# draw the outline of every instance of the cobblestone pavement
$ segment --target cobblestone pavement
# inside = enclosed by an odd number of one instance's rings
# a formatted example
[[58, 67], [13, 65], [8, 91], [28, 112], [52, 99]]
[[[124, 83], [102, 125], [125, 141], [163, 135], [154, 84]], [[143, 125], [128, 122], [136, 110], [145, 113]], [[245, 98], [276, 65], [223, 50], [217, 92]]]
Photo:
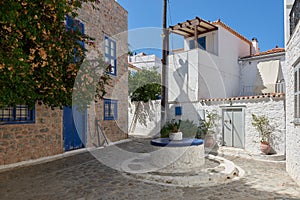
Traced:
[[[76, 200], [101, 199], [169, 199], [209, 199], [207, 200], [229, 199], [300, 199], [300, 188], [288, 175], [285, 170], [285, 165], [282, 163], [263, 162], [235, 157], [226, 157], [245, 170], [245, 176], [236, 181], [209, 187], [200, 187], [186, 188], [154, 184], [125, 178], [121, 173], [102, 164], [89, 153], [83, 153], [64, 158], [51, 162], [14, 169], [0, 173], [0, 200], [25, 199], [72, 199]], [[125, 143], [118, 146], [127, 150], [146, 151], [151, 151], [151, 147], [144, 142], [136, 141]], [[102, 148], [96, 151], [103, 151]], [[103, 149], [109, 149], [109, 146]]]

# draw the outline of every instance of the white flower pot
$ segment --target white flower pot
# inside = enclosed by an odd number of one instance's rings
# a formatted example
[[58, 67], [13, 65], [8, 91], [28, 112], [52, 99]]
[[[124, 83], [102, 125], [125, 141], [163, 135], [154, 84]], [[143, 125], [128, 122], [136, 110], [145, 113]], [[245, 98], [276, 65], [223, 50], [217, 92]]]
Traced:
[[175, 140], [175, 141], [182, 140], [183, 135], [182, 132], [177, 132], [173, 133], [170, 133], [169, 135], [169, 139], [170, 141]]

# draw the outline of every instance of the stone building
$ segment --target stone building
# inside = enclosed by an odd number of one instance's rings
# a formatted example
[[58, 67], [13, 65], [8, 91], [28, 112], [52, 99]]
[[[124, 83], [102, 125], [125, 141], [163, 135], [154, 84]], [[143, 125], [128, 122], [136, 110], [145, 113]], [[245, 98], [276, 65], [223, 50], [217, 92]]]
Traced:
[[286, 165], [288, 173], [294, 178], [296, 182], [300, 185], [300, 153], [299, 155], [300, 147], [300, 0], [285, 0], [284, 6], [285, 20], [285, 34], [286, 56], [286, 64], [284, 70], [284, 74], [286, 81], [286, 148]]
[[[96, 122], [99, 122], [102, 131], [110, 141], [114, 141], [123, 139], [127, 137], [128, 115], [127, 117], [128, 99], [127, 78], [128, 74], [127, 51], [127, 45], [128, 15], [127, 11], [114, 0], [102, 0], [94, 2], [95, 10], [90, 3], [84, 3], [78, 11], [78, 16], [74, 21], [79, 22], [80, 27], [80, 31], [94, 38], [95, 47], [97, 51], [92, 47], [88, 47], [87, 58], [90, 56], [90, 52], [98, 52], [106, 62], [110, 62], [112, 66], [111, 77], [111, 84], [105, 89], [108, 91], [103, 100], [93, 104], [84, 114], [80, 114], [73, 108], [65, 107], [62, 109], [57, 108], [53, 110], [37, 103], [32, 111], [25, 106], [19, 106], [0, 110], [0, 165], [4, 165], [59, 154], [69, 150], [86, 147], [92, 147], [101, 145], [95, 127]], [[70, 22], [67, 17], [66, 26]]]

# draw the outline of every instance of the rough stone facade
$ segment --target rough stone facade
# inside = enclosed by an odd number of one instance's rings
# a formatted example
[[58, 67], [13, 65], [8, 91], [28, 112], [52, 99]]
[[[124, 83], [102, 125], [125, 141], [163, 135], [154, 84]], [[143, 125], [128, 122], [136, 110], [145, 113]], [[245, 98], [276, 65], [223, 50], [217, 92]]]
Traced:
[[128, 48], [128, 12], [114, 0], [103, 0], [93, 4], [96, 9], [94, 9], [92, 5], [87, 3], [83, 4], [82, 8], [78, 10], [78, 14], [77, 18], [83, 22], [85, 26], [85, 33], [95, 39], [94, 41], [95, 47], [88, 47], [88, 50], [94, 50], [103, 57], [104, 47], [104, 37], [107, 36], [116, 41], [117, 49], [117, 76], [111, 76], [112, 79], [110, 85], [106, 87], [107, 93], [104, 98], [112, 99], [118, 101], [118, 116], [117, 120], [104, 120], [104, 106], [102, 100], [92, 105], [89, 110], [88, 120], [87, 147], [99, 146], [98, 136], [96, 132], [95, 121], [96, 117], [99, 120], [105, 135], [107, 136], [110, 141], [115, 141], [127, 138], [128, 136], [128, 62], [127, 58]]
[[62, 129], [62, 121], [63, 111], [58, 108], [53, 110], [43, 105], [39, 105], [37, 104], [35, 108], [35, 123], [31, 124], [9, 124], [0, 126], [0, 163], [1, 165], [24, 161], [32, 159], [36, 159], [42, 157], [58, 154], [63, 152]]
[[294, 178], [300, 186], [300, 152], [299, 154], [300, 148], [300, 125], [293, 124], [294, 118], [294, 67], [300, 60], [300, 24], [298, 21], [298, 24], [286, 46], [286, 65], [283, 72], [285, 77], [286, 83], [286, 92], [287, 90], [286, 99], [286, 125], [287, 129], [286, 144], [286, 165], [288, 173]]
[[273, 149], [273, 153], [281, 155], [285, 155], [285, 105], [284, 96], [281, 97], [269, 98], [246, 99], [242, 100], [230, 101], [207, 101], [191, 103], [181, 103], [182, 109], [182, 116], [175, 116], [173, 107], [177, 104], [171, 104], [170, 106], [169, 119], [186, 119], [193, 120], [196, 124], [199, 120], [201, 116], [203, 119], [205, 111], [210, 111], [216, 110], [219, 116], [216, 130], [217, 134], [223, 135], [222, 129], [223, 124], [222, 119], [222, 110], [225, 109], [236, 108], [238, 107], [243, 109], [244, 115], [243, 125], [244, 129], [245, 139], [245, 150], [251, 153], [256, 154], [260, 154], [260, 139], [259, 134], [252, 125], [252, 113], [258, 115], [264, 115], [270, 120], [270, 125], [276, 127], [272, 134], [272, 138], [271, 145]]
[[[105, 133], [111, 141], [127, 138], [128, 126], [128, 73], [127, 54], [128, 50], [127, 41], [127, 23], [128, 13], [114, 0], [101, 0], [94, 4], [97, 9], [93, 9], [91, 4], [84, 3], [81, 9], [78, 10], [78, 19], [84, 23], [85, 27], [85, 34], [95, 38], [94, 42], [96, 47], [100, 49], [100, 53], [103, 48], [104, 35], [111, 37], [117, 42], [117, 76], [112, 76], [111, 86], [107, 86], [108, 93], [105, 98], [118, 100], [118, 118], [116, 121], [112, 120], [106, 121], [103, 120], [103, 101], [93, 104], [89, 110], [88, 114], [87, 135], [87, 147], [95, 146], [97, 143], [97, 135], [95, 135], [95, 114], [100, 121]], [[52, 110], [44, 106], [36, 105], [35, 118], [35, 123], [31, 124], [9, 124], [0, 126], [0, 165], [14, 163], [62, 153], [64, 152], [63, 145], [63, 111], [59, 109]], [[92, 48], [87, 45], [88, 50], [87, 57]]]

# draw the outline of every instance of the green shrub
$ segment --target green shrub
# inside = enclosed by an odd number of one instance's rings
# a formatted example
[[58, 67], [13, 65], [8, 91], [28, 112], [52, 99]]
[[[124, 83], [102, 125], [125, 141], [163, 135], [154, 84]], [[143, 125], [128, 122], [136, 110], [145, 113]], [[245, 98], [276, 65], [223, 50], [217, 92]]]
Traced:
[[162, 138], [166, 138], [170, 136], [168, 135], [173, 132], [177, 132], [179, 131], [183, 133], [183, 137], [186, 138], [200, 138], [201, 136], [201, 131], [199, 128], [193, 121], [187, 120], [181, 121], [183, 120], [176, 121], [173, 119], [165, 124], [165, 125], [161, 130], [161, 136]]

